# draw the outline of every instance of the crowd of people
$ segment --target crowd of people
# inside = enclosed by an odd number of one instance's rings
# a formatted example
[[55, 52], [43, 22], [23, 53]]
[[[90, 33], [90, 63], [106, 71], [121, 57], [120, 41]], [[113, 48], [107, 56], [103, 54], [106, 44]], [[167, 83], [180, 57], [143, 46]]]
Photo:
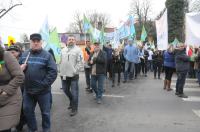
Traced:
[[84, 66], [86, 86], [86, 91], [95, 94], [95, 99], [97, 104], [101, 104], [105, 89], [104, 85], [107, 78], [111, 81], [111, 87], [122, 85], [121, 82], [126, 83], [130, 80], [137, 79], [138, 75], [146, 77], [148, 76], [147, 72], [153, 72], [154, 79], [161, 79], [161, 74], [164, 70], [165, 74], [164, 84], [163, 88], [171, 92], [171, 81], [173, 73], [176, 71], [177, 75], [176, 92], [175, 94], [180, 97], [187, 98], [183, 91], [185, 81], [187, 74], [190, 77], [197, 77], [200, 85], [200, 50], [193, 51], [192, 46], [186, 55], [186, 46], [181, 43], [176, 46], [170, 45], [166, 51], [160, 51], [155, 49], [147, 48], [146, 47], [145, 43], [135, 44], [133, 39], [129, 39], [127, 43], [123, 47], [115, 48], [113, 50], [111, 43], [103, 46], [98, 42], [92, 44], [88, 41], [83, 49], [76, 45], [76, 39], [74, 35], [69, 35], [65, 43], [66, 45], [62, 50], [61, 62], [59, 65], [59, 70], [57, 70], [57, 66], [51, 52], [45, 51], [42, 47], [42, 38], [40, 34], [35, 33], [35, 34], [30, 35], [30, 49], [26, 51], [22, 51], [20, 47], [16, 45], [11, 45], [6, 51], [0, 46], [0, 127], [0, 132], [11, 132], [11, 128], [16, 128], [16, 131], [21, 131], [26, 123], [27, 124], [29, 132], [36, 132], [38, 129], [35, 114], [35, 107], [38, 104], [41, 111], [43, 132], [49, 132], [51, 128], [51, 115], [52, 99], [51, 86], [57, 78], [58, 72], [60, 77], [63, 91], [69, 99], [69, 104], [70, 116], [74, 116], [78, 113], [79, 95], [79, 72], [82, 65]]

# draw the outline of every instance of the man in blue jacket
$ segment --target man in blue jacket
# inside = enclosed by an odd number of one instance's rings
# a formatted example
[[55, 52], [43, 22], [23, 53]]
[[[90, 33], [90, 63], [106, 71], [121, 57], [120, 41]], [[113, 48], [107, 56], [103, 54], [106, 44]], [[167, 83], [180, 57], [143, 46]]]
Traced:
[[23, 69], [25, 74], [24, 92], [23, 99], [24, 97], [23, 107], [25, 115], [27, 120], [27, 124], [29, 129], [29, 132], [33, 132], [37, 131], [37, 124], [35, 114], [35, 108], [37, 103], [38, 103], [41, 111], [42, 117], [42, 122], [43, 132], [49, 132], [51, 123], [50, 122], [50, 112], [52, 100], [51, 87], [52, 84], [55, 80], [57, 76], [57, 68], [54, 60], [53, 59], [52, 55], [46, 51], [42, 49], [42, 38], [40, 34], [34, 34], [30, 35], [30, 43], [31, 49], [23, 53], [20, 59], [21, 68]]
[[136, 45], [133, 44], [133, 40], [131, 38], [128, 43], [129, 43], [124, 49], [124, 56], [126, 60], [125, 65], [124, 79], [124, 83], [128, 82], [127, 81], [128, 73], [129, 71], [130, 75], [129, 77], [131, 80], [137, 75], [136, 71], [137, 72], [135, 65], [136, 64], [138, 63], [139, 59], [139, 50], [136, 46]]

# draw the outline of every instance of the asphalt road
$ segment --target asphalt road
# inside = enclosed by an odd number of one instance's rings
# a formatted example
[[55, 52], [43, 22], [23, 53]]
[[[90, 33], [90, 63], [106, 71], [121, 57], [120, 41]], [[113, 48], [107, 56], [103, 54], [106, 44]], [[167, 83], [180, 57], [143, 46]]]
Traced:
[[[100, 105], [95, 102], [93, 94], [90, 94], [85, 91], [86, 84], [85, 83], [85, 78], [83, 73], [81, 73], [79, 85], [80, 87], [79, 110], [78, 114], [74, 117], [69, 117], [69, 111], [67, 107], [69, 103], [68, 99], [63, 93], [60, 89], [61, 85], [59, 77], [54, 84], [52, 89], [53, 97], [53, 104], [51, 120], [52, 120], [52, 132], [200, 132], [200, 119], [199, 115], [200, 111], [200, 87], [196, 84], [195, 80], [189, 80], [186, 85], [187, 87], [185, 91], [186, 94], [189, 95], [189, 100], [184, 100], [174, 95], [174, 91], [168, 92], [163, 90], [163, 81], [158, 79], [153, 79], [153, 75], [149, 73], [148, 77], [140, 76], [137, 80], [133, 80], [119, 86], [112, 88], [109, 80], [106, 80], [105, 87], [106, 91], [104, 95], [103, 101]], [[36, 113], [38, 122], [39, 131], [41, 131], [41, 119], [40, 112], [37, 107]], [[172, 86], [174, 87], [176, 81], [173, 81]]]

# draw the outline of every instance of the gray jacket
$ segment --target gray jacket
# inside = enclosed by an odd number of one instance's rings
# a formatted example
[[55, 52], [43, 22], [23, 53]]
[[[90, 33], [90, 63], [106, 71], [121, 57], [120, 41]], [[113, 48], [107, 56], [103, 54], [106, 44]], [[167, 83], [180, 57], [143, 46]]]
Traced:
[[186, 51], [184, 50], [175, 50], [175, 57], [176, 71], [179, 72], [188, 72], [189, 70], [189, 56], [186, 55]]
[[62, 50], [62, 54], [60, 66], [60, 76], [65, 80], [66, 77], [74, 77], [74, 76], [79, 74], [79, 71], [81, 67], [83, 64], [83, 55], [81, 49], [77, 46], [75, 45], [71, 47], [66, 47]]

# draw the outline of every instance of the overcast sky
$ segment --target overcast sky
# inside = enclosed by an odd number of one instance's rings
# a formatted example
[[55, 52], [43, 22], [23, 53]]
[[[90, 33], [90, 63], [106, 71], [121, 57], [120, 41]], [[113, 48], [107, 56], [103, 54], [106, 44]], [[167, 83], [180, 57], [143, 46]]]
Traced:
[[[15, 8], [7, 15], [0, 19], [0, 36], [7, 40], [7, 35], [13, 35], [18, 41], [20, 34], [25, 33], [29, 34], [34, 32], [38, 32], [46, 16], [48, 16], [49, 20], [49, 24], [52, 26], [56, 26], [59, 32], [65, 32], [66, 29], [73, 20], [73, 15], [75, 11], [85, 12], [89, 10], [95, 10], [98, 12], [109, 14], [111, 18], [111, 25], [114, 27], [118, 26], [120, 20], [126, 20], [127, 16], [130, 6], [131, 0], [68, 0], [12, 0], [18, 2], [20, 1], [23, 5]], [[152, 4], [153, 10], [151, 14], [152, 18], [158, 15], [160, 11], [164, 9], [165, 5], [165, 0], [151, 0]], [[8, 0], [0, 0], [0, 6], [8, 6]]]

